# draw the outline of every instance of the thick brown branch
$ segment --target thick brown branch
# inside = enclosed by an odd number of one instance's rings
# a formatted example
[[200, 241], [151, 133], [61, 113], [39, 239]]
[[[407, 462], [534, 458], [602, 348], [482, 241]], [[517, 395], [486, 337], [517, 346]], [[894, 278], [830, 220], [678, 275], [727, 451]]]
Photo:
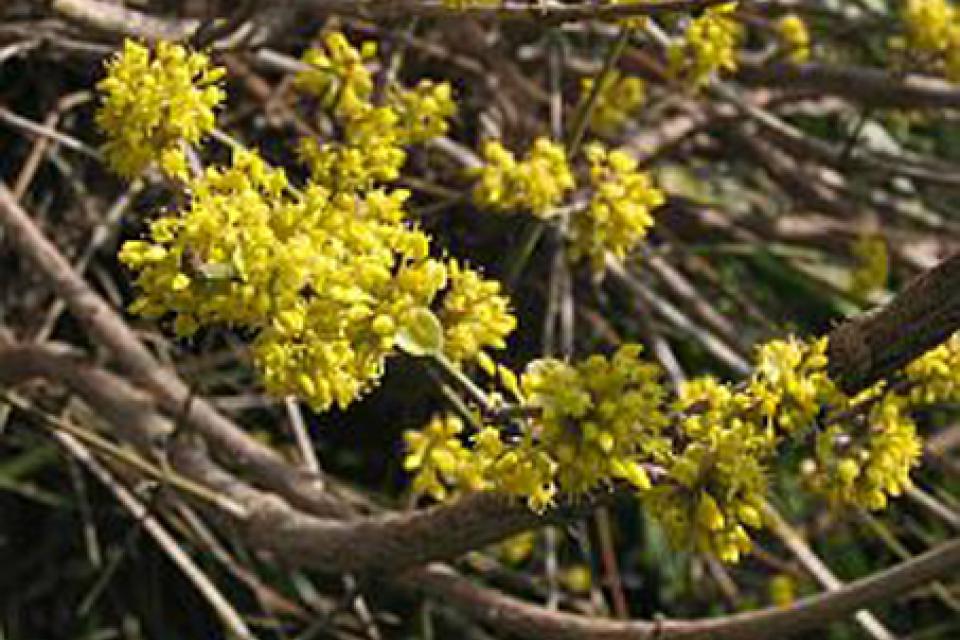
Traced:
[[[192, 440], [175, 443], [170, 460], [175, 470], [190, 479], [243, 505], [245, 516], [239, 519], [235, 513], [217, 514], [242, 531], [250, 545], [270, 553], [287, 563], [327, 572], [380, 573], [398, 571], [441, 560], [452, 560], [468, 551], [500, 540], [507, 536], [548, 523], [571, 520], [571, 509], [553, 511], [548, 517], [540, 517], [518, 501], [495, 494], [474, 494], [456, 502], [418, 511], [392, 512], [348, 520], [320, 518], [299, 511], [277, 496], [250, 487], [212, 461], [205, 446]], [[169, 421], [156, 413], [151, 400], [118, 376], [81, 360], [64, 350], [48, 345], [0, 346], [0, 385], [15, 385], [40, 377], [64, 385], [113, 426], [118, 436], [148, 451], [173, 430]], [[584, 502], [577, 508], [580, 513], [588, 512], [591, 504]]]
[[[320, 519], [297, 512], [276, 496], [253, 489], [217, 466], [207, 456], [204, 448], [185, 440], [178, 443], [170, 460], [175, 470], [220, 492], [243, 505], [246, 516], [225, 515], [251, 546], [269, 552], [285, 564], [328, 572], [350, 570], [375, 575], [406, 590], [430, 595], [504, 631], [531, 638], [640, 638], [765, 639], [814, 628], [864, 607], [887, 600], [938, 577], [954, 573], [960, 565], [960, 540], [955, 540], [900, 565], [850, 584], [837, 591], [804, 599], [789, 608], [776, 608], [704, 620], [612, 621], [550, 611], [469, 582], [446, 567], [435, 566], [399, 576], [400, 571], [439, 557], [452, 557], [503, 535], [505, 530], [519, 530], [543, 522], [523, 507], [488, 494], [472, 496], [454, 505], [416, 513], [383, 515], [352, 522]], [[149, 403], [122, 379], [50, 347], [31, 345], [0, 349], [0, 382], [13, 385], [39, 375], [62, 382], [114, 423], [149, 424], [164, 419], [151, 412]]]
[[248, 518], [234, 523], [252, 547], [268, 552], [288, 566], [306, 567], [325, 573], [349, 572], [374, 577], [391, 575], [435, 561], [453, 560], [467, 552], [501, 540], [507, 536], [546, 524], [570, 520], [571, 514], [556, 510], [547, 517], [538, 516], [520, 502], [498, 494], [482, 493], [468, 495], [455, 502], [423, 510], [408, 512], [391, 512], [348, 521], [317, 518], [295, 510], [275, 496], [254, 490], [210, 461], [201, 447], [189, 445], [176, 447], [171, 458], [175, 468], [192, 480], [231, 497], [247, 507]]
[[886, 305], [842, 324], [830, 333], [829, 357], [831, 373], [846, 391], [853, 392], [863, 389], [879, 379], [887, 377], [931, 348], [941, 343], [960, 328], [960, 254], [955, 254], [915, 279]]
[[162, 442], [172, 431], [171, 422], [156, 413], [152, 398], [130, 386], [122, 378], [84, 362], [77, 353], [50, 345], [16, 346], [0, 345], [0, 386], [13, 386], [35, 378], [42, 378], [61, 384], [78, 396], [95, 412], [111, 425], [120, 439], [130, 443], [143, 452], [149, 451]]

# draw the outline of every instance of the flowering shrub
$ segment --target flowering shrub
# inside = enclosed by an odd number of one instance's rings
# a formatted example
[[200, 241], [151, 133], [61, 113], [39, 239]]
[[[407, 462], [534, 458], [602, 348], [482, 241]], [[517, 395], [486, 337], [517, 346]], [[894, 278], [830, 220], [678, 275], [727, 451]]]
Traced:
[[[408, 207], [411, 192], [391, 186], [403, 173], [409, 148], [446, 134], [457, 108], [450, 85], [423, 79], [410, 89], [394, 83], [379, 91], [369, 65], [377, 56], [373, 42], [356, 47], [336, 31], [306, 53], [296, 84], [336, 124], [334, 137], [301, 140], [298, 154], [310, 176], [299, 185], [253, 150], [234, 143], [230, 163], [187, 171], [185, 145], [196, 147], [215, 126], [213, 108], [225, 98], [218, 82], [224, 73], [201, 54], [163, 42], [152, 51], [131, 41], [107, 67], [98, 122], [106, 135], [106, 160], [120, 173], [131, 178], [155, 161], [182, 189], [182, 204], [151, 219], [145, 238], [125, 242], [119, 259], [134, 272], [138, 296], [130, 312], [171, 321], [175, 334], [187, 337], [211, 325], [242, 328], [251, 337], [253, 359], [268, 393], [298, 396], [318, 411], [348, 406], [373, 388], [384, 374], [386, 360], [401, 353], [434, 361], [466, 391], [458, 406], [462, 415], [442, 415], [407, 435], [404, 467], [414, 474], [413, 491], [442, 500], [456, 493], [486, 490], [522, 497], [535, 512], [621, 483], [633, 490], [676, 542], [733, 562], [751, 549], [751, 531], [761, 527], [771, 465], [784, 446], [807, 447], [809, 458], [801, 467], [808, 485], [832, 501], [878, 509], [906, 488], [921, 450], [912, 413], [918, 406], [960, 399], [960, 341], [953, 339], [906, 368], [906, 388], [882, 382], [854, 398], [844, 394], [827, 373], [827, 339], [778, 339], [758, 345], [752, 375], [739, 385], [703, 375], [669, 390], [659, 367], [643, 358], [640, 346], [624, 345], [609, 356], [593, 354], [582, 359], [542, 358], [528, 362], [519, 376], [493, 359], [490, 350], [504, 350], [517, 322], [503, 287], [439, 248]], [[539, 136], [520, 160], [497, 139], [482, 144], [482, 166], [468, 173], [474, 204], [483, 209], [533, 214], [537, 225], [559, 224], [572, 263], [585, 259], [600, 273], [608, 259], [625, 259], [653, 225], [665, 196], [627, 151], [587, 143], [583, 152]], [[705, 85], [718, 71], [733, 70], [743, 33], [732, 2], [708, 8], [686, 26], [683, 42], [670, 49], [673, 72], [696, 86]], [[592, 125], [597, 131], [618, 128], [642, 99], [642, 84], [614, 73], [600, 79]], [[934, 28], [949, 10], [913, 1], [905, 11], [909, 38], [926, 51], [947, 52], [952, 31]], [[807, 58], [810, 38], [799, 19], [787, 15], [777, 26], [795, 62]], [[486, 392], [472, 378], [476, 361], [495, 388]], [[612, 103], [621, 92], [629, 99], [619, 108]], [[860, 415], [863, 427], [843, 418]]]

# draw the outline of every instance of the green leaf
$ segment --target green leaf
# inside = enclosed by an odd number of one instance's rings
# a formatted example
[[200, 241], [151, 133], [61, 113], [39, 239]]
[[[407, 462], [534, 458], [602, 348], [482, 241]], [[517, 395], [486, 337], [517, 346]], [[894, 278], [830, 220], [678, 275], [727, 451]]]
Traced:
[[403, 351], [413, 356], [418, 357], [432, 356], [441, 354], [444, 342], [443, 327], [435, 314], [428, 309], [420, 307], [412, 310], [405, 315], [396, 337], [396, 345]]

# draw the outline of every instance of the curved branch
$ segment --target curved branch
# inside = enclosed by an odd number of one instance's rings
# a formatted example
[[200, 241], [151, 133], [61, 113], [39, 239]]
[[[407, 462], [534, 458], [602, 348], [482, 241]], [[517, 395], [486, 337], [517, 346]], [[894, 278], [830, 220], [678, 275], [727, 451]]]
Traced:
[[838, 590], [804, 598], [787, 607], [776, 607], [702, 620], [616, 621], [554, 611], [516, 599], [495, 590], [478, 586], [444, 567], [432, 567], [403, 576], [397, 580], [401, 586], [438, 599], [455, 607], [460, 611], [501, 631], [523, 637], [556, 640], [638, 640], [642, 639], [727, 640], [760, 640], [775, 639], [822, 627], [832, 621], [869, 606], [887, 601], [938, 578], [955, 574], [960, 568], [960, 538], [956, 538], [909, 560], [846, 585]]
[[120, 439], [130, 443], [143, 452], [150, 452], [173, 431], [171, 423], [156, 413], [152, 398], [134, 388], [121, 378], [85, 362], [79, 352], [57, 345], [13, 346], [0, 342], [0, 387], [16, 385], [35, 378], [42, 378], [62, 384], [82, 399], [90, 408], [111, 425]]
[[51, 4], [53, 10], [66, 18], [83, 24], [99, 31], [130, 36], [150, 40], [180, 40], [188, 37], [201, 25], [198, 19], [182, 19], [178, 20], [158, 18], [139, 11], [129, 9], [120, 4], [104, 2], [99, 0], [54, 0]]
[[936, 78], [917, 75], [899, 77], [885, 70], [859, 67], [843, 67], [812, 63], [800, 65], [774, 62], [759, 63], [742, 60], [736, 77], [745, 84], [804, 90], [817, 94], [835, 95], [852, 101], [877, 107], [917, 109], [960, 109], [960, 90], [957, 86]]
[[[241, 531], [252, 546], [267, 551], [283, 561], [329, 573], [350, 572], [370, 574], [405, 570], [433, 561], [452, 560], [466, 552], [501, 540], [507, 536], [545, 524], [565, 522], [590, 510], [591, 502], [581, 502], [578, 506], [555, 510], [545, 517], [536, 514], [519, 501], [492, 492], [469, 495], [456, 502], [412, 512], [391, 512], [347, 520], [317, 517], [296, 509], [278, 496], [255, 489], [217, 465], [202, 444], [181, 439], [172, 444], [170, 462], [177, 472], [243, 505], [242, 516], [235, 511], [215, 513]], [[155, 412], [152, 401], [119, 376], [78, 359], [73, 352], [48, 345], [0, 346], [0, 385], [15, 385], [40, 377], [64, 385], [113, 426], [119, 437], [149, 450], [172, 431], [170, 422]]]
[[196, 397], [174, 371], [161, 365], [137, 338], [118, 313], [84, 281], [20, 206], [5, 184], [0, 181], [0, 221], [16, 251], [33, 264], [91, 337], [108, 350], [133, 381], [151, 393], [163, 410], [202, 434], [216, 453], [236, 468], [251, 475], [260, 483], [290, 500], [293, 504], [318, 515], [350, 516], [350, 512], [343, 503], [326, 492], [321, 478], [290, 464], [272, 449], [250, 437], [203, 399]]
[[[777, 607], [705, 620], [613, 621], [551, 611], [474, 584], [445, 567], [435, 566], [398, 575], [402, 570], [438, 557], [454, 557], [466, 550], [495, 540], [511, 527], [518, 531], [545, 521], [515, 502], [511, 505], [496, 495], [478, 494], [453, 505], [409, 514], [391, 514], [350, 522], [320, 519], [297, 512], [276, 496], [253, 489], [219, 467], [207, 456], [205, 448], [183, 439], [174, 448], [171, 462], [176, 470], [225, 494], [245, 506], [245, 515], [219, 513], [220, 518], [228, 518], [248, 543], [289, 565], [329, 572], [356, 571], [384, 577], [396, 587], [442, 599], [469, 615], [506, 631], [526, 637], [569, 639], [685, 638], [692, 639], [762, 640], [817, 627], [867, 606], [880, 603], [960, 568], [960, 538], [899, 565], [847, 585], [836, 591], [807, 598], [788, 608]], [[0, 383], [15, 384], [40, 375], [63, 383], [115, 423], [147, 424], [162, 417], [151, 414], [149, 403], [120, 377], [93, 366], [82, 364], [71, 354], [42, 344], [0, 348]], [[557, 512], [553, 517], [563, 520], [572, 514]]]

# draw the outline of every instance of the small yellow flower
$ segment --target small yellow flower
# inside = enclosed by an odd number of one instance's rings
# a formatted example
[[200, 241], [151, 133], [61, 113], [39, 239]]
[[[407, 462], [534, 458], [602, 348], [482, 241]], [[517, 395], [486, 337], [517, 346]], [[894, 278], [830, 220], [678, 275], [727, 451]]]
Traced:
[[906, 32], [904, 46], [906, 55], [933, 57], [933, 65], [941, 68], [945, 77], [952, 82], [960, 82], [960, 11], [948, 0], [907, 0], [903, 5], [902, 16]]
[[665, 202], [664, 193], [654, 186], [649, 175], [639, 170], [636, 160], [624, 151], [619, 150], [609, 151], [596, 142], [585, 150], [591, 165], [590, 178], [594, 191], [587, 210], [573, 214], [571, 222], [571, 241], [570, 252], [572, 260], [589, 259], [595, 271], [603, 271], [607, 251], [621, 259], [645, 236], [654, 223], [652, 211]]
[[324, 36], [324, 49], [309, 49], [304, 55], [304, 61], [309, 67], [297, 75], [296, 82], [298, 88], [319, 98], [323, 106], [333, 110], [338, 117], [352, 117], [367, 105], [373, 91], [373, 78], [365, 63], [376, 56], [376, 44], [372, 42], [364, 42], [359, 49], [354, 48], [341, 32], [332, 32]]
[[[642, 79], [624, 75], [615, 70], [604, 76], [597, 94], [595, 105], [589, 123], [591, 131], [602, 136], [615, 136], [644, 102], [646, 96], [645, 85]], [[582, 83], [582, 93], [585, 100], [590, 94], [596, 80], [592, 78], [585, 78]]]
[[188, 51], [180, 45], [160, 41], [153, 52], [132, 40], [126, 40], [121, 52], [107, 63], [107, 76], [97, 84], [102, 96], [102, 102], [96, 116], [97, 125], [108, 137], [103, 151], [107, 162], [119, 175], [129, 178], [137, 176], [153, 162], [158, 162], [165, 174], [182, 181], [188, 180], [187, 167], [182, 144], [196, 145], [215, 125], [214, 109], [226, 96], [218, 84], [225, 71], [219, 67], [212, 67], [206, 54]]
[[477, 182], [473, 191], [474, 200], [481, 207], [506, 212], [526, 210], [541, 218], [549, 217], [562, 201], [565, 195], [575, 187], [574, 178], [562, 147], [546, 138], [537, 138], [524, 158], [519, 160], [498, 141], [489, 141], [484, 144], [482, 153], [485, 165], [476, 172]]
[[736, 50], [744, 36], [744, 30], [733, 15], [737, 8], [737, 2], [727, 2], [707, 8], [701, 16], [691, 21], [686, 30], [683, 41], [675, 45], [668, 51], [670, 67], [674, 75], [685, 80], [695, 87], [704, 86], [718, 71], [734, 71], [737, 67]]
[[802, 18], [795, 14], [787, 14], [778, 20], [775, 25], [777, 31], [785, 46], [786, 53], [791, 61], [799, 64], [807, 61], [810, 56], [810, 36], [806, 25]]
[[506, 347], [505, 339], [516, 327], [516, 319], [509, 311], [509, 299], [500, 292], [500, 283], [495, 280], [484, 280], [478, 272], [451, 260], [448, 264], [449, 285], [444, 295], [440, 317], [445, 329], [444, 353], [454, 362], [468, 361], [479, 357], [485, 348], [502, 349]]

